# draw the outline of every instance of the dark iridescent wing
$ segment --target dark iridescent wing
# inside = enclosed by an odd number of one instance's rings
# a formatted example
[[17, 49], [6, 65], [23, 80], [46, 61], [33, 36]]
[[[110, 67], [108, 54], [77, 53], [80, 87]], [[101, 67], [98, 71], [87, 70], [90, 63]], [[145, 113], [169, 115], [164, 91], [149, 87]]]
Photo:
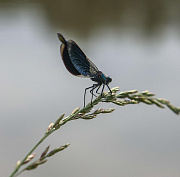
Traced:
[[93, 62], [89, 60], [83, 52], [75, 42], [71, 40], [70, 40], [68, 41], [67, 42], [67, 48], [69, 55], [70, 59], [72, 62], [72, 63], [79, 73], [86, 77], [90, 77], [91, 78], [95, 76], [99, 70], [98, 69]]
[[72, 74], [76, 76], [81, 76], [81, 72], [80, 74], [79, 71], [73, 66], [75, 65], [73, 65], [68, 53], [67, 46], [65, 44], [61, 44], [60, 50], [61, 52], [61, 56], [64, 64], [67, 70]]
[[60, 51], [63, 62], [67, 70], [72, 74], [76, 76], [80, 76], [81, 74], [74, 66], [69, 56], [69, 54], [67, 48], [67, 42], [63, 36], [59, 33], [57, 33], [59, 39], [62, 43], [60, 47]]

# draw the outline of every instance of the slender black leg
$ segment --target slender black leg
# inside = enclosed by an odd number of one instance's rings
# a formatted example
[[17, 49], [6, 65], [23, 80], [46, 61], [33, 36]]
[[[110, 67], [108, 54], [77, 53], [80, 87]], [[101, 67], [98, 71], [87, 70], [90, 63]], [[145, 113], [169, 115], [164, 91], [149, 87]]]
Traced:
[[95, 85], [91, 86], [85, 89], [84, 96], [84, 108], [85, 106], [85, 101], [86, 91], [89, 89], [95, 87], [93, 86]]
[[101, 93], [101, 97], [104, 90], [104, 85], [105, 87], [104, 83], [103, 85]]
[[111, 94], [112, 94], [112, 92], [109, 86], [107, 85], [106, 85], [108, 88]]
[[94, 89], [99, 85], [94, 84], [94, 88], [91, 89], [90, 92], [93, 96], [98, 97], [93, 93]]
[[100, 84], [96, 91], [97, 94], [101, 94], [97, 92], [99, 91], [97, 90], [99, 90], [101, 86]]
[[[85, 92], [84, 92], [84, 107], [85, 107], [85, 96], [86, 96], [86, 92], [88, 89], [91, 89], [90, 92], [92, 94], [91, 103], [92, 104], [93, 95], [96, 96], [96, 95], [93, 94], [93, 91], [95, 88], [99, 86], [98, 84], [93, 84], [93, 86], [91, 86], [85, 89]], [[91, 89], [92, 88], [92, 89]]]
[[92, 93], [91, 102], [91, 106], [92, 104], [93, 96], [97, 96], [96, 97], [98, 96], [94, 95], [93, 91], [95, 91], [93, 90], [99, 86], [98, 84], [93, 84], [94, 87], [90, 90], [91, 95]]

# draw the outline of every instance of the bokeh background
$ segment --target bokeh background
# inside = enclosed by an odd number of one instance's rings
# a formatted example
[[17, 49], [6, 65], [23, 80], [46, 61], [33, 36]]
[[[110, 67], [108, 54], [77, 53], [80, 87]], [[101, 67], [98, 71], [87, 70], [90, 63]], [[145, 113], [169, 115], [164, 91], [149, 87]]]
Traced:
[[[173, 105], [180, 106], [180, 19], [180, 1], [176, 0], [125, 0], [58, 0], [52, 1], [28, 0], [24, 1], [0, 0], [0, 124], [0, 170], [1, 176], [8, 176], [12, 172], [17, 161], [23, 158], [41, 137], [49, 124], [54, 121], [63, 113], [70, 114], [74, 108], [83, 106], [83, 94], [85, 88], [92, 85], [92, 80], [75, 77], [66, 70], [61, 59], [59, 49], [60, 44], [56, 33], [61, 32], [67, 39], [74, 39], [91, 60], [107, 75], [111, 76], [113, 80], [109, 87], [119, 86], [122, 92], [133, 89], [141, 91], [148, 90], [157, 96], [170, 100]], [[35, 151], [38, 155], [51, 143], [51, 149], [67, 143], [72, 144], [65, 150], [49, 159], [47, 163], [32, 171], [24, 172], [21, 176], [29, 177], [34, 176], [42, 177], [47, 176], [55, 177], [59, 176], [68, 177], [156, 177], [180, 177], [180, 118], [168, 109], [160, 109], [155, 106], [150, 106], [141, 104], [122, 107], [105, 103], [97, 106], [97, 108], [116, 108], [115, 112], [111, 114], [101, 115], [91, 121], [79, 120], [69, 122], [58, 131], [52, 135]], [[87, 100], [91, 98], [87, 96]]]

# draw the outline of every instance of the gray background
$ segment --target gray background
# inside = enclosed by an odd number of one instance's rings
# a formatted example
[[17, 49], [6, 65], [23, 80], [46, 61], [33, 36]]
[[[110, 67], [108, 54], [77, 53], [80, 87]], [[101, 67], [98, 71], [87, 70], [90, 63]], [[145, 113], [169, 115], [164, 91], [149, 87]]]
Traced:
[[[75, 40], [90, 59], [107, 75], [111, 76], [113, 80], [109, 87], [119, 86], [122, 91], [134, 89], [141, 91], [148, 90], [157, 96], [170, 100], [173, 105], [180, 106], [179, 92], [180, 88], [180, 22], [180, 1], [141, 0], [137, 1], [130, 0], [126, 1], [107, 0], [99, 1], [88, 0], [46, 1], [2, 1], [0, 1], [0, 129], [0, 138], [1, 142], [0, 151], [0, 170], [1, 176], [9, 176], [18, 160], [20, 160], [41, 137], [49, 124], [54, 121], [63, 113], [69, 115], [74, 108], [83, 106], [83, 94], [85, 88], [92, 85], [92, 80], [75, 77], [70, 74], [64, 66], [60, 56], [59, 47], [60, 43], [55, 33], [60, 32], [67, 38]], [[51, 143], [51, 149], [67, 143], [71, 144], [68, 148], [50, 159], [47, 163], [33, 171], [25, 172], [20, 176], [28, 177], [32, 176], [71, 177], [152, 177], [180, 177], [180, 118], [168, 109], [160, 109], [155, 106], [150, 106], [141, 104], [122, 107], [105, 103], [97, 106], [97, 108], [116, 108], [115, 112], [111, 114], [101, 115], [91, 121], [79, 120], [69, 122], [58, 131], [52, 135], [36, 150], [38, 156]], [[86, 100], [91, 100], [89, 95]]]

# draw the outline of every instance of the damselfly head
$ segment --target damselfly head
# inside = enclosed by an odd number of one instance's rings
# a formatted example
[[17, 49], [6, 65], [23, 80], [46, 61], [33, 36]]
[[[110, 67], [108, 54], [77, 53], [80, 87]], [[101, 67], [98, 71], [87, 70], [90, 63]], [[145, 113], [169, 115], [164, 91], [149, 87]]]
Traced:
[[110, 77], [106, 77], [106, 84], [109, 84], [112, 80], [112, 78]]

